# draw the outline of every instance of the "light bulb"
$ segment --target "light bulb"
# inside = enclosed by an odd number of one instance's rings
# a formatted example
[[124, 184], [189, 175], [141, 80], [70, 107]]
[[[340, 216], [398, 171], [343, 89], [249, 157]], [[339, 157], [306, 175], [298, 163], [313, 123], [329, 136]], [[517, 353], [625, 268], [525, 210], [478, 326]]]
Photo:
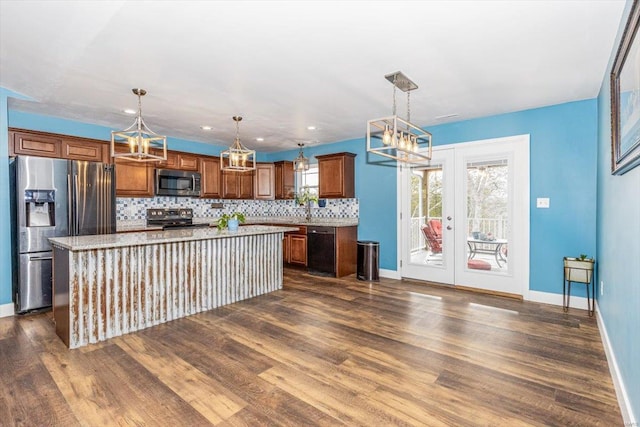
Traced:
[[391, 132], [388, 125], [386, 125], [384, 131], [382, 140], [384, 145], [388, 145], [391, 144], [392, 140]]
[[406, 149], [405, 148], [406, 141], [404, 136], [402, 132], [401, 131], [398, 143], [398, 148], [402, 149]]
[[130, 137], [129, 136], [128, 141], [130, 148], [130, 152], [133, 153], [134, 153], [134, 150], [136, 143], [135, 137]]
[[413, 141], [412, 150], [413, 152], [417, 152], [418, 150], [418, 145], [417, 140], [414, 136]]
[[393, 132], [391, 140], [391, 145], [392, 147], [396, 147], [398, 143], [397, 133]]

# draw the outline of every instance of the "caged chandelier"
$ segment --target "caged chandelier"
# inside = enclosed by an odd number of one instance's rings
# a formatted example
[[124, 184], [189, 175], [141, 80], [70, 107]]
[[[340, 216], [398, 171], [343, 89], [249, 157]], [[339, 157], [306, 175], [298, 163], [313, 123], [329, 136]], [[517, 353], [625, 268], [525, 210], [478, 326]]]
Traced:
[[[141, 97], [147, 94], [145, 89], [133, 88], [132, 92], [138, 96], [138, 109], [136, 118], [133, 124], [128, 128], [123, 131], [111, 131], [111, 156], [115, 158], [124, 158], [130, 160], [142, 162], [159, 161], [163, 161], [167, 160], [167, 146], [166, 137], [157, 134], [149, 129], [144, 122], [141, 111]], [[128, 150], [116, 150], [116, 144], [124, 144], [128, 145]]]
[[300, 147], [298, 156], [294, 161], [294, 170], [297, 171], [305, 171], [309, 169], [309, 159], [305, 157], [303, 151], [304, 143], [298, 143], [299, 148]]
[[251, 171], [256, 169], [256, 151], [248, 149], [242, 145], [239, 135], [239, 123], [243, 118], [240, 116], [232, 116], [236, 124], [236, 136], [232, 145], [227, 150], [220, 152], [221, 163], [222, 165], [221, 170], [243, 172]]
[[[368, 121], [367, 132], [367, 152], [373, 153], [405, 163], [422, 163], [430, 160], [432, 152], [431, 134], [410, 122], [410, 93], [419, 87], [403, 73], [399, 71], [385, 76], [393, 85], [393, 115]], [[407, 93], [407, 120], [403, 119], [396, 114], [396, 88]]]

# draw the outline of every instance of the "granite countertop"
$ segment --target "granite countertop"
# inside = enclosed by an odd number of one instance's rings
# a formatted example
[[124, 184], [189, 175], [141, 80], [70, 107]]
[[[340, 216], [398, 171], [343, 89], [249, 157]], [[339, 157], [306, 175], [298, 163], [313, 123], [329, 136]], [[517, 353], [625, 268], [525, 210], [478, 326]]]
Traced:
[[185, 229], [148, 231], [97, 235], [62, 237], [48, 238], [52, 245], [72, 250], [85, 250], [158, 244], [175, 242], [213, 239], [248, 236], [263, 234], [281, 233], [291, 231], [297, 231], [297, 228], [276, 226], [267, 226], [252, 225], [240, 227], [238, 231], [232, 232], [215, 228], [189, 228]]
[[[309, 222], [303, 217], [298, 216], [294, 217], [287, 216], [279, 217], [266, 216], [268, 217], [247, 217], [244, 224], [249, 225], [259, 224], [290, 225], [309, 225], [326, 226], [341, 227], [358, 226], [358, 218], [312, 218]], [[162, 226], [147, 226], [145, 220], [135, 220], [131, 221], [121, 221], [117, 223], [117, 233], [144, 231], [162, 231]], [[208, 224], [215, 228], [217, 224], [217, 218], [208, 217], [193, 218], [193, 223], [198, 224]]]

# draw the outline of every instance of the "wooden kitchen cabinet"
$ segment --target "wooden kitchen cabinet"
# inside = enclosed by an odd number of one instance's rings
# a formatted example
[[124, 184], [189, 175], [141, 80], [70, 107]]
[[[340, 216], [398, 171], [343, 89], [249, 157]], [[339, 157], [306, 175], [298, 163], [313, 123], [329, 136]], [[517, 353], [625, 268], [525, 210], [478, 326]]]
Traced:
[[[155, 167], [149, 162], [138, 162], [121, 158], [115, 158], [116, 170], [116, 197], [154, 197], [154, 175]], [[116, 152], [123, 152], [128, 150], [128, 146], [116, 146]]]
[[306, 226], [287, 225], [293, 227], [298, 227], [297, 231], [288, 232], [284, 233], [283, 248], [283, 263], [303, 267], [307, 267], [307, 230]]
[[36, 132], [10, 131], [9, 134], [10, 140], [9, 155], [29, 155], [43, 157], [62, 158], [62, 137]]
[[254, 195], [255, 199], [271, 200], [275, 199], [275, 166], [271, 163], [256, 163]]
[[[167, 151], [167, 161], [156, 162], [155, 167], [157, 168], [181, 170], [192, 171], [199, 171], [199, 165], [198, 156], [192, 154], [173, 151]], [[157, 149], [153, 149], [152, 153], [156, 155], [162, 155], [162, 150]]]
[[219, 198], [221, 193], [220, 189], [221, 187], [220, 157], [201, 157], [200, 160], [201, 186], [201, 197], [206, 198]]
[[109, 163], [110, 152], [107, 148], [107, 158], [104, 158], [104, 149], [107, 144], [95, 141], [85, 140], [63, 140], [61, 148], [63, 158], [74, 160], [81, 160], [97, 162], [104, 162]]
[[222, 171], [221, 176], [221, 184], [222, 192], [221, 197], [225, 199], [253, 199], [254, 181], [255, 174], [254, 171], [248, 172]]
[[9, 129], [9, 155], [28, 155], [41, 157], [45, 157], [111, 163], [109, 147], [109, 143], [105, 141], [77, 137], [36, 131], [17, 129]]
[[274, 163], [275, 173], [275, 199], [293, 199], [295, 196], [295, 186], [293, 162], [289, 161], [280, 161]]
[[355, 154], [343, 152], [344, 153], [338, 153], [326, 155], [319, 155], [315, 156], [318, 161], [319, 185], [319, 198], [351, 198], [355, 197]]

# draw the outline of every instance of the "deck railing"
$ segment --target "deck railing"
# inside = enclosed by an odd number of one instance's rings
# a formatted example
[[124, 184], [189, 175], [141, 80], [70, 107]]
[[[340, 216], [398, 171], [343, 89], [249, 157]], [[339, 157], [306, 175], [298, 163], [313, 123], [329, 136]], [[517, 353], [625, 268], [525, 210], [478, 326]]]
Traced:
[[[478, 231], [486, 235], [490, 234], [497, 239], [506, 239], [508, 235], [508, 220], [501, 218], [468, 218], [467, 234], [470, 236], [473, 231]], [[428, 220], [434, 219], [441, 220], [441, 217], [411, 217], [411, 251], [417, 251], [425, 248], [426, 244], [421, 228]]]

